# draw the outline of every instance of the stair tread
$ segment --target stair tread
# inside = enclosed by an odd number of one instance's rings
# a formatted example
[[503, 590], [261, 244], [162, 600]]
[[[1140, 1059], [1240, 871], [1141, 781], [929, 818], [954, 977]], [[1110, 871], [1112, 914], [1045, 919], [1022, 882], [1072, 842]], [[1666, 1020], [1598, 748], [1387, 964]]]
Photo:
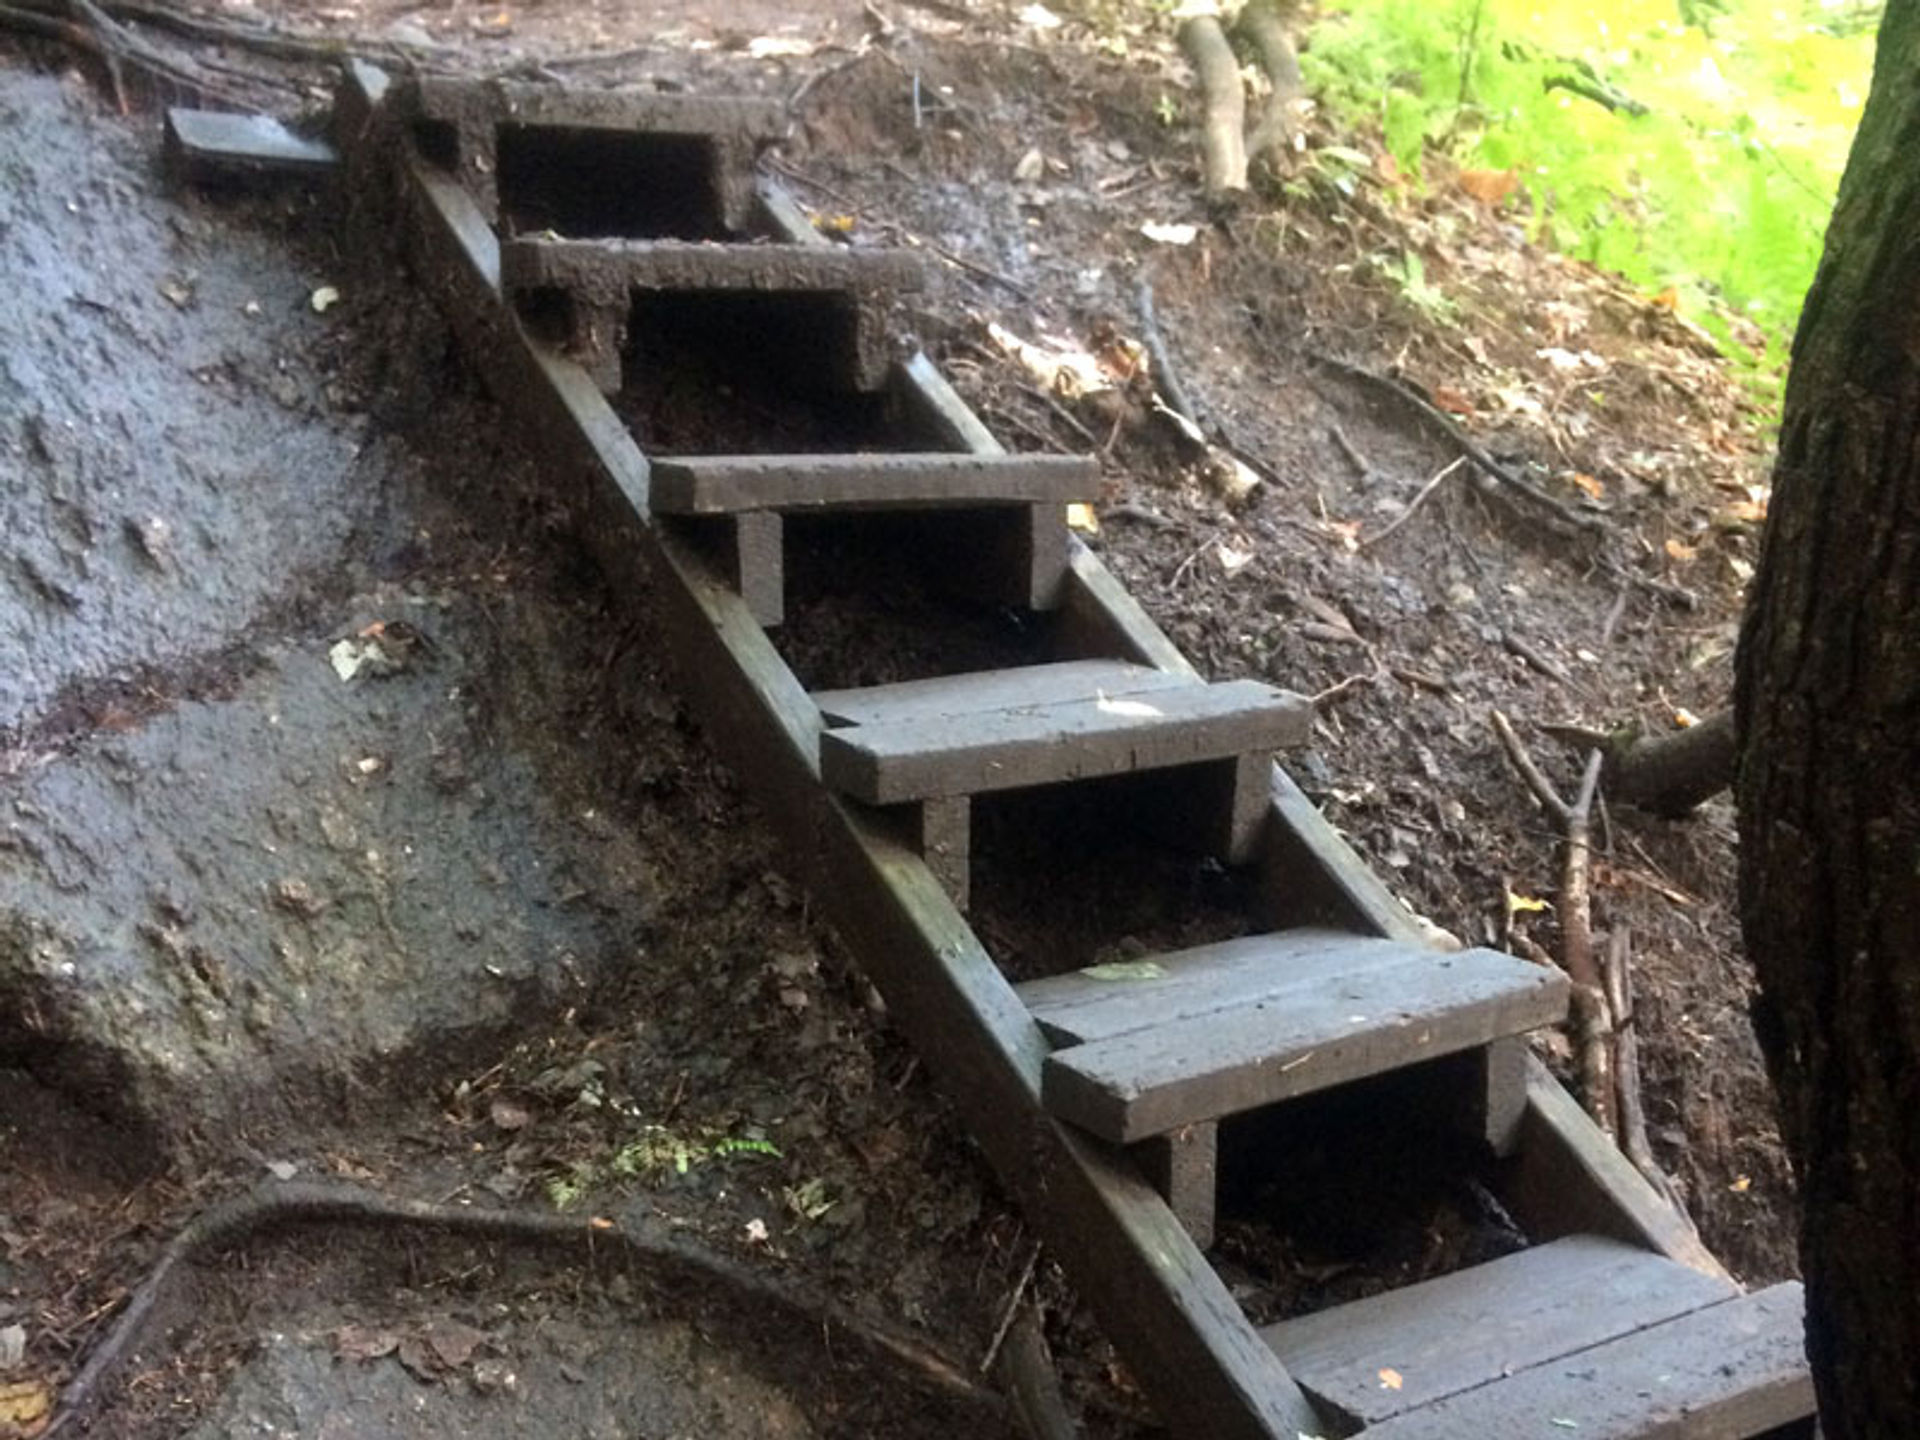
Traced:
[[919, 289], [924, 282], [924, 268], [919, 256], [905, 251], [826, 248], [790, 243], [735, 244], [677, 240], [575, 239], [550, 235], [519, 236], [500, 245], [501, 283], [509, 291], [554, 287], [611, 301], [622, 290], [796, 292], [848, 292]]
[[1102, 696], [949, 716], [931, 716], [825, 731], [821, 738], [822, 779], [831, 788], [872, 805], [968, 795], [1216, 761], [1303, 743], [1311, 720], [1311, 704], [1303, 698], [1251, 680], [1169, 687], [1144, 698]]
[[977, 455], [947, 452], [920, 453], [663, 457], [651, 461], [649, 508], [664, 514], [712, 514], [828, 507], [999, 506], [1015, 504], [1064, 504], [1088, 498], [1098, 487], [1098, 463], [1091, 457], [1060, 455]]
[[1121, 660], [1085, 659], [926, 678], [868, 687], [816, 692], [813, 697], [827, 721], [835, 726], [884, 724], [907, 720], [946, 718], [1011, 708], [1136, 695], [1162, 689], [1205, 684], [1189, 673], [1162, 670]]
[[1137, 988], [1117, 987], [1112, 1001], [1042, 1009], [1043, 1026], [1070, 1040], [1082, 1025], [1088, 1038], [1050, 1053], [1043, 1065], [1043, 1100], [1050, 1112], [1115, 1143], [1130, 1143], [1520, 1034], [1564, 1017], [1570, 988], [1561, 974], [1489, 949], [1445, 953], [1383, 940], [1347, 951], [1332, 948], [1296, 967], [1253, 964], [1258, 948], [1251, 941], [1206, 948], [1195, 965], [1185, 956], [1166, 956], [1168, 1012], [1155, 1021], [1152, 978]]
[[[1410, 948], [1403, 943], [1331, 929], [1307, 928], [1249, 935], [1118, 964], [1101, 965], [1022, 983], [1015, 988], [1055, 1045], [1084, 1044], [1151, 1027], [1256, 1002], [1291, 991], [1337, 985], [1361, 972], [1406, 962]], [[1444, 960], [1442, 951], [1418, 951]]]
[[1804, 1352], [1804, 1302], [1800, 1284], [1789, 1282], [1751, 1294], [1728, 1299], [1397, 1416], [1363, 1431], [1367, 1440], [1531, 1440], [1568, 1433], [1589, 1440], [1719, 1440], [1761, 1434], [1813, 1415], [1815, 1402]]
[[1473, 1268], [1271, 1326], [1260, 1332], [1305, 1390], [1359, 1424], [1372, 1425], [1525, 1370], [1578, 1354], [1623, 1336], [1736, 1296], [1737, 1286], [1639, 1247], [1594, 1234], [1568, 1236]]

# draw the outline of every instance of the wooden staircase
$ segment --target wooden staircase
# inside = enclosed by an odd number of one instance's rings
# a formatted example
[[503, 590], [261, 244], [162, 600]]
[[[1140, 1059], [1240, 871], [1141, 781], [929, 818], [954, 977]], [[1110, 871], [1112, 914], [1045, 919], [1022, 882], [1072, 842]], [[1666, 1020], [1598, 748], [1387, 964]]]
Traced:
[[[779, 119], [760, 103], [421, 79], [400, 85], [354, 64], [335, 104], [342, 179], [360, 207], [401, 216], [420, 276], [471, 344], [474, 359], [587, 512], [586, 530], [616, 584], [643, 564], [658, 580], [659, 625], [712, 737], [787, 837], [792, 858], [1175, 1432], [1188, 1437], [1620, 1437], [1742, 1437], [1812, 1433], [1797, 1286], [1744, 1294], [1527, 1053], [1526, 1032], [1564, 1018], [1569, 988], [1558, 974], [1490, 950], [1437, 951], [1273, 762], [1308, 736], [1310, 704], [1262, 682], [1206, 683], [1064, 525], [1064, 505], [1091, 497], [1098, 473], [1090, 459], [1007, 455], [922, 356], [893, 355], [886, 306], [919, 279], [913, 258], [829, 246], [751, 163]], [[1432, 1113], [1489, 1159], [1528, 1247], [1486, 1264], [1269, 1326], [1250, 1321], [1203, 1254], [1216, 1232], [1216, 1184], [1232, 1119], [1392, 1073], [1434, 1089]], [[1241, 870], [1255, 898], [1240, 937], [1013, 983], [969, 924], [976, 797], [1122, 784], [1129, 826]], [[959, 591], [1022, 606], [1045, 634], [1044, 653], [1013, 667], [809, 693], [768, 638], [786, 614], [783, 517], [879, 511], [939, 515], [940, 569]], [[646, 455], [605, 398], [631, 381], [630, 323], [660, 294], [753, 295], [818, 306], [817, 354], [794, 385], [878, 396], [900, 441], [875, 453]]]

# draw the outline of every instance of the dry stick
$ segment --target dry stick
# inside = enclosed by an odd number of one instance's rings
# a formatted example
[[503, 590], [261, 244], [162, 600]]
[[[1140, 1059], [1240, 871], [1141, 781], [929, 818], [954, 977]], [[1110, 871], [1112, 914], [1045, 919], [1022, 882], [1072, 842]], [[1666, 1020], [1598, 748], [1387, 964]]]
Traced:
[[1410, 520], [1443, 481], [1466, 463], [1467, 457], [1461, 455], [1438, 471], [1427, 481], [1402, 513], [1375, 535], [1357, 542], [1357, 548], [1363, 550], [1383, 542]]
[[67, 1389], [40, 1440], [48, 1440], [85, 1420], [99, 1400], [106, 1381], [137, 1345], [176, 1271], [204, 1253], [269, 1229], [300, 1223], [353, 1224], [378, 1227], [414, 1227], [538, 1244], [569, 1242], [690, 1268], [706, 1279], [752, 1296], [756, 1301], [811, 1315], [823, 1329], [834, 1325], [919, 1372], [926, 1381], [956, 1398], [996, 1411], [1000, 1398], [979, 1386], [950, 1361], [907, 1338], [893, 1335], [854, 1319], [835, 1303], [791, 1290], [720, 1257], [676, 1239], [621, 1230], [608, 1221], [525, 1211], [494, 1211], [384, 1197], [356, 1186], [314, 1182], [269, 1183], [201, 1212], [173, 1238]]
[[1616, 1134], [1610, 1039], [1612, 1025], [1603, 981], [1592, 950], [1590, 889], [1591, 815], [1604, 756], [1597, 748], [1589, 753], [1576, 799], [1569, 805], [1542, 773], [1502, 712], [1493, 710], [1490, 719], [1508, 757], [1541, 804], [1562, 826], [1565, 853], [1559, 899], [1562, 945], [1561, 965], [1572, 983], [1576, 1041], [1580, 1055], [1584, 1096], [1589, 1113], [1609, 1136]]
[[1137, 302], [1142, 332], [1142, 341], [1147, 350], [1154, 380], [1171, 409], [1198, 429], [1202, 428], [1199, 415], [1175, 367], [1158, 323], [1151, 281], [1143, 274], [1137, 288]]
[[1605, 955], [1605, 982], [1614, 1017], [1615, 1075], [1622, 1152], [1642, 1175], [1658, 1190], [1681, 1215], [1686, 1214], [1674, 1183], [1654, 1158], [1648, 1137], [1640, 1084], [1631, 973], [1631, 931], [1622, 923], [1610, 933]]
[[1353, 443], [1337, 423], [1329, 426], [1329, 434], [1345, 457], [1354, 468], [1359, 478], [1364, 481], [1372, 472], [1371, 464]]
[[1041, 1250], [1041, 1243], [1036, 1240], [1031, 1247], [1021, 1272], [1004, 1306], [1002, 1315], [978, 1369], [982, 1377], [990, 1372], [1033, 1277]]
[[1245, 103], [1239, 67], [1216, 16], [1198, 14], [1183, 21], [1178, 31], [1179, 44], [1198, 74], [1203, 100], [1203, 154], [1206, 193], [1215, 196], [1248, 189], [1248, 168], [1244, 137]]
[[1582, 530], [1598, 530], [1604, 522], [1597, 515], [1579, 511], [1502, 465], [1448, 416], [1400, 382], [1327, 355], [1317, 354], [1310, 357], [1320, 364], [1394, 397], [1444, 433], [1482, 472], [1546, 510], [1562, 522]]

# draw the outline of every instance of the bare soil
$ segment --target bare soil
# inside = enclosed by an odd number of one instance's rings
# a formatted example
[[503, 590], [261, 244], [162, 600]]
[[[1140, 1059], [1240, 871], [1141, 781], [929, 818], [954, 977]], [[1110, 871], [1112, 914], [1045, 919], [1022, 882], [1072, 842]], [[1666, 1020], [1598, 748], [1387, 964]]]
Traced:
[[[319, 765], [231, 729], [237, 706], [330, 694], [329, 646], [398, 615], [429, 636], [428, 664], [331, 706], [322, 789], [346, 797], [369, 756], [418, 781], [380, 812], [433, 816], [441, 908], [386, 912], [412, 954], [464, 899], [540, 916], [521, 977], [494, 992], [483, 969], [443, 985], [435, 1031], [402, 1027], [384, 1050], [347, 1024], [337, 1048], [196, 1113], [197, 1081], [135, 1108], [112, 1059], [48, 1040], [31, 986], [0, 988], [0, 1329], [22, 1326], [26, 1353], [0, 1380], [68, 1380], [167, 1236], [200, 1205], [272, 1169], [354, 1179], [397, 1194], [633, 1214], [920, 1337], [972, 1374], [1032, 1250], [1024, 1230], [868, 990], [790, 884], [750, 805], [704, 750], [643, 632], [626, 624], [535, 472], [398, 271], [356, 273], [305, 202], [168, 199], [152, 172], [153, 110], [119, 118], [98, 73], [67, 50], [0, 37], [0, 117], [89, 137], [103, 174], [84, 229], [96, 267], [192, 284], [197, 304], [117, 293], [15, 311], [0, 358], [0, 452], [38, 487], [0, 503], [44, 506], [12, 527], [0, 639], [26, 657], [1, 685], [0, 803], [16, 833], [44, 834], [35, 785], [143, 792], [179, 746], [227, 747], [237, 771], [288, 785]], [[1124, 29], [1111, 6], [1038, 30], [986, 6], [856, 6], [542, 4], [222, 11], [401, 45], [450, 68], [803, 95], [793, 137], [770, 162], [830, 232], [927, 249], [937, 283], [901, 317], [1010, 447], [1101, 452], [1106, 482], [1091, 544], [1201, 668], [1322, 696], [1313, 742], [1288, 768], [1412, 908], [1472, 943], [1556, 945], [1557, 835], [1501, 756], [1487, 714], [1509, 713], [1564, 787], [1580, 761], [1534, 724], [1666, 727], [1722, 705], [1751, 529], [1738, 505], [1765, 473], [1768, 437], [1738, 385], [1677, 317], [1606, 276], [1530, 247], [1516, 221], [1445, 185], [1415, 197], [1377, 175], [1346, 195], [1302, 163], [1226, 212], [1202, 205], [1187, 78], [1162, 28]], [[242, 1436], [268, 1422], [322, 1434], [619, 1434], [606, 1395], [663, 1433], [906, 1434], [932, 1413], [910, 1376], [827, 1362], [718, 1308], [666, 1304], [643, 1284], [490, 1246], [264, 1235], [208, 1269], [115, 1399], [101, 1434]], [[1632, 929], [1643, 1083], [1656, 1152], [1711, 1246], [1749, 1283], [1793, 1273], [1794, 1202], [1746, 1012], [1750, 983], [1734, 919], [1732, 818], [1724, 798], [1679, 822], [1614, 809], [1603, 817], [1595, 924]], [[1472, 1189], [1429, 1188], [1375, 1218], [1353, 1176], [1394, 1174], [1396, 1128], [1381, 1123], [1372, 1164], [1327, 1166], [1321, 1210], [1285, 1217], [1282, 1249], [1229, 1219], [1219, 1252], [1247, 1300], [1271, 1315], [1513, 1243]], [[1233, 877], [1205, 870], [1137, 885], [1140, 856], [1097, 855], [1039, 928], [1029, 892], [1048, 839], [1014, 804], [985, 807], [981, 926], [1011, 967], [1072, 964], [1207, 938], [1232, 910]], [[1272, 477], [1233, 500], [1139, 399], [1051, 397], [995, 344], [987, 326], [1088, 351], [1140, 332], [1140, 279], [1203, 419]], [[810, 683], [855, 685], [1017, 653], [1018, 624], [989, 611], [931, 661], [909, 605], [878, 640], [856, 594], [857, 545], [793, 576], [809, 619], [777, 639]], [[125, 542], [113, 563], [59, 506], [62, 480], [160, 454], [178, 459], [171, 552], [238, 582], [168, 588], [173, 616], [138, 599], [158, 504], [105, 508], [88, 522]], [[1408, 378], [1508, 463], [1599, 524], [1572, 537], [1457, 471], [1389, 538], [1370, 544], [1457, 452], [1408, 408], [1316, 361], [1322, 355]], [[1057, 1359], [1094, 1434], [1152, 1434], [1123, 1370], [1044, 1262], [1036, 1285]], [[183, 344], [282, 418], [276, 474], [320, 475], [328, 489], [191, 499], [191, 474], [226, 465], [259, 421], [200, 401]], [[193, 930], [165, 892], [112, 900], [122, 867], [83, 814], [86, 865], [0, 851], [0, 882], [48, 869], [73, 906], [148, 906], [161, 932]], [[205, 45], [263, 105], [288, 112], [324, 93], [324, 71]], [[0, 243], [74, 241], [0, 160]], [[313, 880], [274, 906], [202, 924], [353, 927]], [[484, 1337], [410, 1369], [398, 1343], [456, 1323]], [[658, 1383], [632, 1394], [609, 1337], [639, 1328]], [[1379, 256], [1415, 251], [1446, 306], [1383, 279]], [[368, 894], [358, 855], [308, 836], [317, 873]], [[67, 405], [76, 429], [33, 461], [26, 412]], [[348, 1375], [359, 1429], [324, 1430], [309, 1406]], [[338, 278], [346, 301], [324, 318], [302, 304], [313, 285]], [[1251, 1175], [1236, 1193], [1246, 1215], [1285, 1201]], [[1195, 225], [1190, 244], [1147, 239], [1142, 220]], [[270, 265], [283, 302], [244, 311]], [[289, 838], [237, 811], [243, 842]], [[485, 947], [490, 918], [448, 951]]]

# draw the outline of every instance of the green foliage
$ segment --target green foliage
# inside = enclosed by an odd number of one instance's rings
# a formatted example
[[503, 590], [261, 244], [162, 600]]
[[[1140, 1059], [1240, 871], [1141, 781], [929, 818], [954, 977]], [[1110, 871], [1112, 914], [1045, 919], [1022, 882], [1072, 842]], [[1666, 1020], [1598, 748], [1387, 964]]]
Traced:
[[1833, 197], [1870, 80], [1877, 7], [1837, 0], [1609, 0], [1591, 8], [1537, 4], [1534, 0], [1343, 0], [1313, 29], [1302, 62], [1320, 102], [1348, 124], [1372, 124], [1404, 174], [1422, 181], [1435, 154], [1465, 169], [1515, 170], [1528, 223], [1536, 238], [1624, 275], [1653, 292], [1674, 288], [1695, 318], [1729, 343], [1731, 328], [1715, 306], [1752, 321], [1766, 342], [1759, 366], [1777, 372], [1820, 253]]

